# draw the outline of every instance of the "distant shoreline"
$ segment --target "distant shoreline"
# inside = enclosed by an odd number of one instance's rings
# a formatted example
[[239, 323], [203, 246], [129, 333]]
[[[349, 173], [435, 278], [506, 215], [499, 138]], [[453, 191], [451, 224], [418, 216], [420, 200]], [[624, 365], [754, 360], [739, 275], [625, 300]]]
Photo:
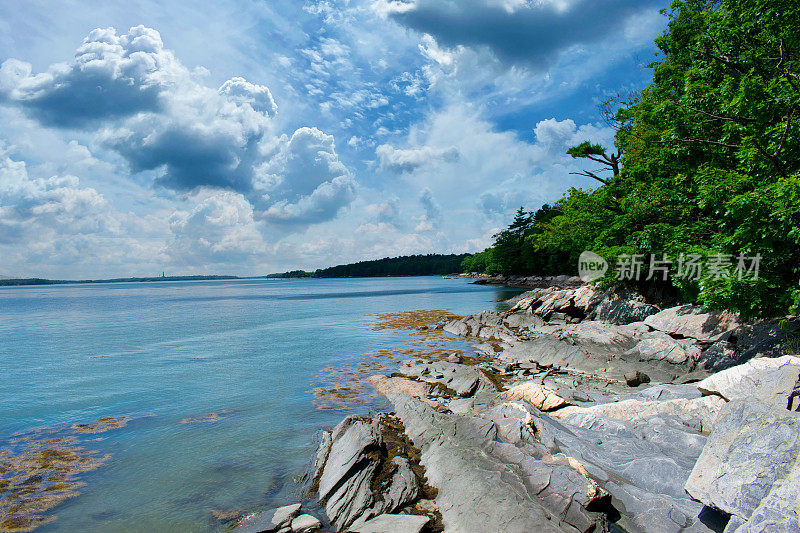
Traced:
[[206, 275], [188, 276], [169, 276], [118, 278], [90, 280], [55, 280], [40, 278], [16, 278], [0, 279], [0, 287], [19, 286], [55, 285], [92, 284], [110, 283], [189, 281], [240, 280], [267, 279], [271, 280], [292, 279], [329, 279], [380, 278], [401, 278], [423, 276], [428, 276], [452, 278], [465, 277], [458, 274], [441, 275], [437, 274], [399, 274], [397, 275], [372, 275], [350, 276], [282, 276], [271, 275], [261, 276]]
[[53, 280], [41, 278], [20, 278], [0, 279], [0, 286], [19, 286], [42, 285], [83, 284], [112, 283], [139, 282], [174, 281], [193, 281], [218, 280], [253, 279], [244, 277], [225, 275], [190, 275], [188, 276], [167, 276], [145, 277], [116, 278], [92, 280]]

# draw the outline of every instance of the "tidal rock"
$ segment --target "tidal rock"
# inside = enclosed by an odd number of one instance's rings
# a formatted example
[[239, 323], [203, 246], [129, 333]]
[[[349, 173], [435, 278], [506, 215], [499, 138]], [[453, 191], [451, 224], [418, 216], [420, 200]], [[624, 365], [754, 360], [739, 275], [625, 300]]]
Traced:
[[453, 353], [449, 355], [448, 354], [447, 360], [448, 362], [455, 363], [461, 363], [461, 358], [459, 354], [457, 353]]
[[[488, 531], [553, 533], [575, 528], [585, 532], [584, 524], [604, 527], [605, 515], [588, 510], [583, 496], [590, 498], [589, 480], [573, 469], [562, 465], [548, 465], [527, 456], [513, 455], [521, 463], [510, 464], [509, 459], [517, 448], [510, 444], [502, 446], [494, 440], [498, 434], [496, 425], [490, 420], [440, 413], [414, 398], [388, 395], [412, 440], [422, 451], [422, 460], [429, 482], [438, 489], [437, 502], [446, 531]], [[552, 484], [544, 483], [551, 473]], [[543, 490], [548, 497], [539, 496]], [[535, 462], [526, 462], [526, 457]]]
[[513, 387], [501, 394], [502, 397], [512, 400], [520, 400], [525, 401], [543, 411], [551, 411], [569, 405], [569, 402], [557, 394], [556, 392], [533, 381], [528, 381]]
[[736, 316], [728, 312], [704, 312], [700, 307], [692, 305], [685, 305], [668, 308], [647, 317], [644, 321], [650, 327], [676, 337], [686, 337], [706, 342], [714, 342], [728, 338], [740, 324]]
[[741, 365], [730, 368], [709, 376], [697, 384], [698, 389], [705, 394], [713, 394], [718, 395], [728, 400], [751, 398], [785, 408], [788, 397], [792, 390], [800, 372], [800, 357], [786, 355], [778, 358], [758, 358]]
[[[800, 490], [797, 470], [800, 453], [800, 414], [751, 398], [732, 400], [722, 408], [713, 430], [685, 485], [686, 491], [694, 498], [704, 504], [732, 515], [740, 529], [751, 519], [761, 522], [778, 521], [777, 526], [766, 530], [783, 531], [797, 530], [789, 524], [796, 524]], [[784, 518], [775, 515], [782, 509], [792, 509]]]
[[299, 514], [301, 509], [301, 504], [298, 503], [262, 512], [249, 515], [243, 518], [234, 530], [237, 533], [273, 533], [289, 526], [293, 518]]
[[636, 387], [644, 383], [650, 383], [650, 377], [646, 374], [638, 370], [624, 374], [624, 378], [627, 385], [631, 387]]
[[384, 491], [384, 498], [381, 508], [384, 512], [392, 512], [412, 502], [418, 498], [420, 492], [419, 488], [419, 484], [407, 458], [398, 456], [392, 459], [392, 464], [396, 467], [389, 482], [388, 486]]
[[431, 392], [432, 388], [431, 384], [402, 377], [389, 377], [381, 375], [375, 375], [367, 378], [367, 380], [375, 389], [379, 394], [391, 394], [389, 393], [401, 394], [416, 397], [422, 399], [426, 398]]
[[420, 533], [430, 520], [427, 516], [419, 515], [389, 514], [381, 514], [350, 530], [354, 533]]
[[488, 386], [482, 381], [480, 372], [473, 366], [453, 363], [446, 361], [433, 361], [435, 362], [417, 364], [405, 362], [399, 369], [400, 373], [428, 383], [440, 383], [456, 395], [462, 397], [468, 397], [474, 395], [480, 388]]
[[514, 328], [525, 328], [523, 329], [533, 330], [544, 325], [544, 320], [539, 316], [527, 313], [511, 313], [504, 319], [504, 323], [507, 327]]
[[321, 521], [310, 515], [305, 514], [298, 516], [291, 521], [291, 529], [292, 533], [307, 533], [319, 531], [321, 526]]
[[382, 438], [377, 426], [377, 421], [365, 420], [355, 416], [348, 416], [333, 431], [331, 435], [332, 443], [319, 480], [319, 500], [325, 502], [326, 513], [333, 524], [339, 529], [343, 529], [352, 523], [376, 502], [370, 485], [379, 465], [379, 453], [382, 443]]

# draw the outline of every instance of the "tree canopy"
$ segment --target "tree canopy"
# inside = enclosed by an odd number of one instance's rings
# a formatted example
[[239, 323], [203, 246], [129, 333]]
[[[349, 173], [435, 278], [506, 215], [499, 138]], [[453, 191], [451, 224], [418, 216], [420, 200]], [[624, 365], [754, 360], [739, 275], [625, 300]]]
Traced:
[[[595, 190], [571, 189], [548, 211], [553, 215], [534, 220], [524, 229], [524, 243], [517, 257], [506, 257], [515, 249], [506, 244], [511, 228], [499, 234], [494, 246], [481, 254], [485, 272], [500, 273], [552, 274], [576, 272], [578, 255], [586, 249], [601, 254], [613, 264], [622, 254], [664, 257], [672, 263], [669, 280], [651, 279], [681, 293], [686, 300], [717, 308], [732, 308], [746, 315], [774, 315], [800, 310], [800, 3], [788, 0], [684, 0], [671, 3], [668, 28], [656, 41], [661, 56], [651, 65], [654, 81], [635, 98], [619, 99], [612, 115], [617, 128], [618, 171]], [[760, 256], [759, 276], [722, 275], [708, 267], [697, 280], [679, 276], [683, 258], [698, 254], [706, 263], [725, 259], [732, 275], [737, 258]], [[569, 155], [609, 163], [606, 150], [590, 140], [570, 149]], [[603, 284], [615, 284], [612, 268]]]

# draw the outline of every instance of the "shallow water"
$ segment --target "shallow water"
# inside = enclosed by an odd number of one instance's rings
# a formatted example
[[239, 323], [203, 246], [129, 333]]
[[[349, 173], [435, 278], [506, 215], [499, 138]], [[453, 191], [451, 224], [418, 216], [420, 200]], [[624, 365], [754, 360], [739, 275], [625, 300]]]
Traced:
[[[376, 402], [335, 411], [318, 409], [311, 391], [324, 377], [320, 370], [329, 365], [355, 364], [374, 351], [395, 347], [408, 339], [408, 332], [371, 329], [377, 313], [436, 308], [462, 315], [497, 306], [495, 302], [519, 292], [497, 287], [473, 285], [466, 280], [433, 277], [318, 280], [247, 280], [100, 284], [0, 288], [0, 449], [20, 450], [12, 435], [41, 429], [78, 439], [81, 446], [96, 456], [109, 456], [104, 463], [77, 476], [79, 495], [42, 514], [56, 519], [35, 531], [211, 531], [222, 527], [214, 513], [233, 513], [297, 501], [302, 497], [302, 477], [307, 471], [320, 429], [336, 424], [345, 414], [368, 411]], [[70, 429], [73, 424], [91, 424], [103, 417], [127, 417], [125, 425], [97, 433]], [[452, 347], [465, 347], [454, 338]]]

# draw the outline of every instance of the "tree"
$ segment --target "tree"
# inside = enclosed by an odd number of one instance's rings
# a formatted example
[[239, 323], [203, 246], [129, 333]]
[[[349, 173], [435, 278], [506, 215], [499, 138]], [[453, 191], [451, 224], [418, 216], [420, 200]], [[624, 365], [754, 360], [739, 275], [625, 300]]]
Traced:
[[[566, 153], [574, 158], [585, 158], [602, 164], [605, 168], [600, 170], [611, 171], [614, 178], [620, 175], [620, 162], [621, 152], [607, 154], [605, 148], [598, 144], [593, 144], [589, 141], [585, 141], [579, 145], [569, 148]], [[608, 185], [608, 179], [602, 178], [595, 173], [590, 171], [582, 171], [580, 172], [573, 172], [569, 174], [586, 176], [596, 180], [604, 185]]]

